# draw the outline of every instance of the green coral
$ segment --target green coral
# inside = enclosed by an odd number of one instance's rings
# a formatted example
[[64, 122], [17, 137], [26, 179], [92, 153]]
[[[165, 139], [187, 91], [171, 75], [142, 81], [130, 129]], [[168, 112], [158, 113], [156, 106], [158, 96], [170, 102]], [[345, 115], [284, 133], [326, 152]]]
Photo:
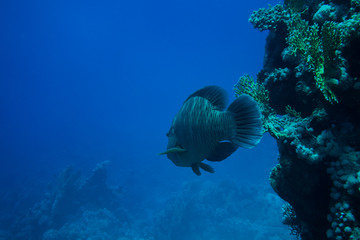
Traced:
[[257, 102], [258, 102], [260, 110], [262, 113], [263, 126], [265, 130], [265, 131], [269, 131], [268, 124], [267, 124], [269, 117], [274, 111], [270, 106], [269, 103], [269, 92], [265, 87], [264, 85], [255, 81], [254, 80], [251, 76], [246, 74], [247, 75], [242, 76], [234, 86], [233, 89], [235, 93], [235, 96], [238, 97], [243, 94], [246, 94], [252, 97]]
[[[269, 102], [269, 92], [264, 85], [255, 81], [252, 77], [248, 75], [241, 76], [239, 80], [235, 85], [233, 89], [236, 97], [241, 96], [239, 95], [245, 94], [249, 95], [254, 98], [254, 100], [258, 102], [260, 109], [262, 113], [262, 121], [264, 130], [268, 132], [273, 136], [278, 139], [288, 137], [288, 132], [284, 131], [288, 123], [290, 118], [295, 118], [288, 114], [285, 116], [279, 117], [276, 113], [274, 109], [270, 107]], [[295, 109], [291, 112], [295, 113]]]
[[[339, 63], [341, 58], [339, 50], [347, 44], [352, 39], [357, 38], [360, 34], [360, 14], [354, 10], [350, 18], [340, 23], [330, 21], [326, 21], [322, 24], [315, 23], [311, 24], [301, 16], [306, 12], [306, 2], [303, 0], [284, 0], [284, 7], [280, 5], [270, 6], [266, 9], [260, 9], [252, 14], [249, 21], [257, 28], [261, 31], [266, 30], [276, 30], [280, 23], [286, 24], [288, 31], [288, 35], [286, 39], [289, 46], [289, 50], [291, 54], [300, 56], [303, 61], [313, 74], [317, 88], [321, 91], [325, 99], [331, 103], [338, 103], [338, 99], [334, 92], [334, 88], [339, 84], [339, 78], [341, 77]], [[355, 8], [359, 6], [360, 0], [352, 0], [351, 5]]]
[[269, 93], [267, 89], [262, 84], [255, 82], [253, 78], [252, 77], [248, 75], [243, 75], [245, 76], [240, 77], [239, 81], [236, 83], [233, 89], [237, 97], [241, 95], [242, 94], [247, 94], [254, 98], [257, 102], [261, 104], [268, 105], [269, 101]]
[[265, 118], [263, 120], [263, 126], [266, 131], [270, 133], [270, 135], [277, 139], [282, 139], [288, 137], [288, 135], [284, 130], [287, 124], [287, 122], [285, 119], [278, 116], [277, 115], [273, 109], [272, 109], [271, 113]]
[[360, 0], [351, 0], [351, 6], [355, 7], [359, 7], [360, 5]]
[[294, 108], [289, 105], [287, 105], [285, 111], [285, 112], [291, 116], [298, 118], [301, 118], [301, 113], [296, 111]]
[[248, 75], [243, 75], [238, 81], [233, 88], [236, 96], [237, 97], [243, 94], [247, 94], [254, 98], [254, 100], [258, 102], [260, 109], [262, 113], [262, 122], [265, 132], [269, 132], [271, 135], [277, 139], [281, 139], [290, 138], [294, 139], [298, 133], [296, 131], [300, 126], [305, 127], [315, 118], [319, 118], [317, 109], [311, 116], [306, 118], [302, 118], [300, 113], [295, 110], [295, 109], [288, 105], [285, 110], [286, 114], [281, 116], [277, 114], [275, 110], [270, 106], [269, 92], [264, 85], [255, 81], [252, 77]]
[[292, 20], [288, 22], [288, 29], [289, 35], [286, 40], [293, 55], [294, 54], [299, 53], [303, 55], [304, 55], [308, 52], [310, 40], [311, 30], [307, 21], [303, 20], [299, 14], [294, 14]]
[[293, 14], [293, 18], [288, 24], [288, 29], [289, 35], [286, 39], [292, 54], [300, 54], [303, 59], [313, 72], [316, 85], [324, 95], [325, 99], [331, 103], [338, 103], [338, 100], [331, 88], [333, 85], [337, 85], [337, 80], [331, 77], [334, 66], [335, 53], [340, 47], [341, 42], [340, 33], [335, 22], [330, 22], [328, 21], [324, 23], [320, 32], [320, 28], [318, 24], [309, 25], [309, 23], [301, 18], [300, 14]]

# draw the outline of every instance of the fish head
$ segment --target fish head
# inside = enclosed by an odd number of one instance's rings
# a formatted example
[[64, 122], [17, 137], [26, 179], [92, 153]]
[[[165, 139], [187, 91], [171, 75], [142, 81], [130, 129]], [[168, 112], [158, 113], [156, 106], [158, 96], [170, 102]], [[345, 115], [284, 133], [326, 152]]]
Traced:
[[168, 139], [167, 149], [169, 149], [173, 148], [178, 147], [179, 143], [178, 145], [178, 140], [175, 133], [174, 127], [171, 127], [169, 131], [166, 135], [168, 138]]
[[159, 154], [161, 155], [166, 154], [169, 160], [170, 159], [175, 165], [179, 166], [183, 166], [186, 161], [187, 150], [183, 148], [181, 143], [179, 143], [179, 141], [175, 133], [174, 127], [172, 126], [167, 134], [168, 140], [167, 150], [164, 152]]
[[168, 150], [167, 156], [175, 165], [179, 166], [185, 160], [183, 160], [186, 150], [183, 148], [181, 143], [179, 143], [179, 141], [175, 133], [175, 130], [172, 126], [167, 134], [168, 139], [167, 152]]

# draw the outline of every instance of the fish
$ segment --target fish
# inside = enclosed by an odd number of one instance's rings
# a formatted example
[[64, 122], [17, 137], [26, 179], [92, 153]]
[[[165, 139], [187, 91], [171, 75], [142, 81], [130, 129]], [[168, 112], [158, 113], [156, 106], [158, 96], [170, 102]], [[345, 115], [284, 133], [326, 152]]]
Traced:
[[167, 150], [158, 155], [166, 155], [176, 166], [183, 167], [191, 167], [194, 173], [199, 176], [201, 175], [200, 168], [207, 172], [214, 173], [214, 169], [209, 165], [202, 162], [205, 160], [212, 162], [218, 162], [222, 161], [228, 157], [240, 147], [247, 148], [252, 148], [260, 142], [263, 134], [261, 115], [257, 102], [251, 97], [245, 94], [241, 95], [232, 102], [226, 110], [228, 96], [225, 90], [218, 86], [207, 86], [198, 90], [189, 96], [184, 102], [178, 113], [174, 117], [170, 128], [167, 134], [168, 139]]

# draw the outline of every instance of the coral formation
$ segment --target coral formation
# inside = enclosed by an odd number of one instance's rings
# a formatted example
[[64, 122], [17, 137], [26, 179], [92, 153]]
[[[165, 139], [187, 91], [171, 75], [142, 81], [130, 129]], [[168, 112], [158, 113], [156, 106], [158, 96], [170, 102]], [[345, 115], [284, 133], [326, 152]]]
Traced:
[[[171, 198], [167, 195], [163, 196], [164, 201], [155, 207], [149, 207], [148, 203], [143, 205], [139, 199], [135, 198], [130, 200], [132, 206], [139, 209], [135, 211], [125, 204], [129, 197], [128, 192], [118, 187], [111, 187], [106, 184], [107, 174], [106, 166], [109, 162], [101, 162], [93, 171], [90, 177], [83, 180], [80, 173], [75, 171], [71, 168], [67, 168], [56, 178], [46, 196], [33, 207], [29, 211], [26, 215], [19, 215], [17, 220], [12, 224], [11, 231], [1, 230], [2, 226], [0, 224], [0, 239], [29, 240], [41, 239], [46, 240], [83, 240], [87, 239], [102, 240], [160, 240], [207, 239], [211, 240], [224, 239], [236, 239], [240, 236], [248, 239], [261, 240], [269, 239], [280, 240], [289, 239], [286, 227], [281, 225], [281, 213], [276, 210], [284, 203], [268, 186], [257, 185], [244, 187], [229, 181], [215, 182], [187, 182], [182, 189]], [[154, 196], [150, 194], [148, 201], [155, 201]], [[142, 215], [136, 211], [142, 211], [146, 213]]]
[[223, 181], [218, 183], [204, 182], [193, 182], [185, 184], [182, 192], [168, 202], [165, 209], [158, 218], [156, 224], [154, 231], [154, 239], [161, 240], [180, 240], [187, 239], [191, 240], [204, 239], [210, 240], [225, 239], [239, 239], [239, 237], [246, 239], [262, 240], [273, 239], [288, 239], [287, 233], [280, 233], [281, 228], [273, 219], [281, 220], [281, 216], [279, 212], [273, 211], [275, 206], [280, 206], [283, 202], [273, 193], [268, 191], [262, 187], [258, 188], [250, 187], [240, 187], [233, 182]]
[[45, 198], [30, 209], [27, 215], [14, 224], [13, 231], [13, 239], [19, 240], [24, 239], [42, 239], [46, 240], [65, 239], [113, 239], [123, 237], [129, 223], [129, 218], [121, 203], [122, 195], [122, 190], [118, 187], [108, 187], [106, 183], [107, 174], [106, 167], [108, 160], [99, 164], [93, 171], [91, 176], [82, 182], [80, 173], [75, 171], [70, 167], [65, 169], [55, 180]]
[[242, 80], [236, 85], [236, 89], [250, 89], [254, 84], [262, 85], [261, 90], [268, 93], [268, 102], [261, 101], [264, 118], [264, 128], [277, 140], [279, 151], [279, 163], [271, 170], [270, 183], [274, 190], [290, 204], [284, 207], [284, 223], [290, 226], [293, 233], [303, 240], [330, 239], [342, 240], [349, 239], [359, 239], [360, 227], [360, 108], [360, 60], [359, 56], [360, 30], [360, 5], [358, 0], [349, 1], [331, 0], [325, 2], [314, 0], [303, 1], [285, 0], [283, 5], [270, 6], [266, 9], [255, 11], [250, 18], [250, 22], [261, 31], [269, 30], [263, 69], [257, 75], [256, 83], [250, 83]]

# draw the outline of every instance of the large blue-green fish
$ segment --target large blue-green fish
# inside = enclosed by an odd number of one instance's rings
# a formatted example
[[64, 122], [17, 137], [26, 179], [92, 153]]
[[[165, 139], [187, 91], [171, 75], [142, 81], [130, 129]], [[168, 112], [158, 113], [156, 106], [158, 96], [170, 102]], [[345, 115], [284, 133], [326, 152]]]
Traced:
[[255, 146], [260, 140], [263, 134], [260, 111], [256, 102], [249, 95], [241, 95], [225, 110], [227, 103], [227, 94], [222, 88], [215, 86], [208, 86], [197, 91], [188, 97], [179, 111], [174, 118], [170, 129], [167, 134], [168, 140], [167, 150], [160, 154], [167, 154], [167, 156], [176, 166], [191, 167], [193, 171], [196, 175], [201, 175], [200, 168], [213, 174], [214, 170], [210, 165], [201, 162], [206, 159], [210, 161], [222, 161], [235, 152], [238, 147], [251, 148]]

